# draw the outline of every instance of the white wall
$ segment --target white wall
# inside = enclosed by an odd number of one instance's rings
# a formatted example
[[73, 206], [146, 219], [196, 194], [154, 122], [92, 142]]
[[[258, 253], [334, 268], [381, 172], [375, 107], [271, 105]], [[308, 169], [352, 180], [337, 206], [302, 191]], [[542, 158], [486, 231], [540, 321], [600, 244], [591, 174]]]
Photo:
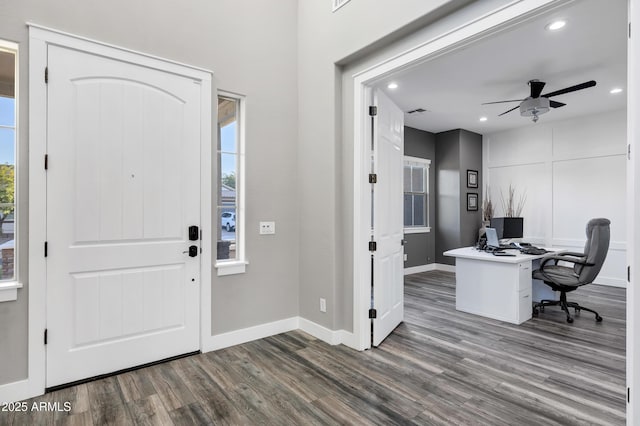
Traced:
[[524, 239], [535, 244], [566, 248], [576, 251], [582, 251], [586, 239], [585, 226], [590, 218], [605, 217], [611, 220], [611, 242], [606, 262], [596, 283], [625, 287], [626, 276], [626, 109], [607, 113], [554, 122], [546, 122], [543, 115], [538, 123], [531, 123], [522, 128], [486, 135], [483, 139], [484, 173], [492, 201], [496, 207], [494, 217], [502, 216], [501, 193], [506, 195], [510, 183], [516, 188], [517, 196], [526, 192], [526, 202], [522, 215], [524, 219]]

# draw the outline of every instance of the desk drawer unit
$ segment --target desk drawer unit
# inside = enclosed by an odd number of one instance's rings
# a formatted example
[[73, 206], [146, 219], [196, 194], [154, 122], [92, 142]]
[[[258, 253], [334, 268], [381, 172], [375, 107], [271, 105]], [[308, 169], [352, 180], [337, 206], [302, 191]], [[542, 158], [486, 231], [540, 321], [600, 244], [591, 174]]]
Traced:
[[519, 324], [531, 318], [531, 261], [527, 261], [515, 263], [497, 262], [489, 262], [480, 260], [456, 258], [456, 309], [462, 311], [483, 316], [515, 324]]

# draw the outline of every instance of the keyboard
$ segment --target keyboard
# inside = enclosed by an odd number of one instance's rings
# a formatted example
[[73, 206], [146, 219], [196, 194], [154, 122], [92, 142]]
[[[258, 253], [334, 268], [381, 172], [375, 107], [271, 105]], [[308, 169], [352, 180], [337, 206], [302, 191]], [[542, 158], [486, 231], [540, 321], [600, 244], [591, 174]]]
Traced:
[[547, 253], [548, 251], [542, 248], [535, 247], [533, 246], [528, 246], [530, 247], [525, 247], [520, 250], [522, 254], [534, 255], [538, 255]]

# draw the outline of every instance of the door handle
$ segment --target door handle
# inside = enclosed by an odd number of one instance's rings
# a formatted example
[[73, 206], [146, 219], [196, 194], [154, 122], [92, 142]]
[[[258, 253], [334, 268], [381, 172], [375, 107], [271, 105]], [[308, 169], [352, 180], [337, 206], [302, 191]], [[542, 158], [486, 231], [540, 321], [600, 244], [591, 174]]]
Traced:
[[188, 253], [189, 255], [189, 257], [196, 257], [198, 254], [198, 247], [195, 245], [191, 245], [188, 250], [181, 253], [185, 254]]

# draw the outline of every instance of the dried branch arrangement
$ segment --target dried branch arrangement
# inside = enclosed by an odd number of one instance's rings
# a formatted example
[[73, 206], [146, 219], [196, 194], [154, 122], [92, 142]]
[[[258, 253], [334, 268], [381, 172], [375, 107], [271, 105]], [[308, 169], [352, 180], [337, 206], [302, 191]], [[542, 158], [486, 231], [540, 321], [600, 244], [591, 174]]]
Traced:
[[521, 217], [521, 214], [526, 201], [526, 192], [524, 192], [518, 197], [516, 197], [516, 189], [510, 183], [506, 200], [501, 189], [501, 202], [505, 218], [506, 217]]
[[493, 216], [494, 212], [494, 207], [490, 197], [489, 187], [487, 186], [485, 189], [485, 193], [482, 206], [482, 215], [483, 219], [482, 220], [486, 222], [490, 221]]

